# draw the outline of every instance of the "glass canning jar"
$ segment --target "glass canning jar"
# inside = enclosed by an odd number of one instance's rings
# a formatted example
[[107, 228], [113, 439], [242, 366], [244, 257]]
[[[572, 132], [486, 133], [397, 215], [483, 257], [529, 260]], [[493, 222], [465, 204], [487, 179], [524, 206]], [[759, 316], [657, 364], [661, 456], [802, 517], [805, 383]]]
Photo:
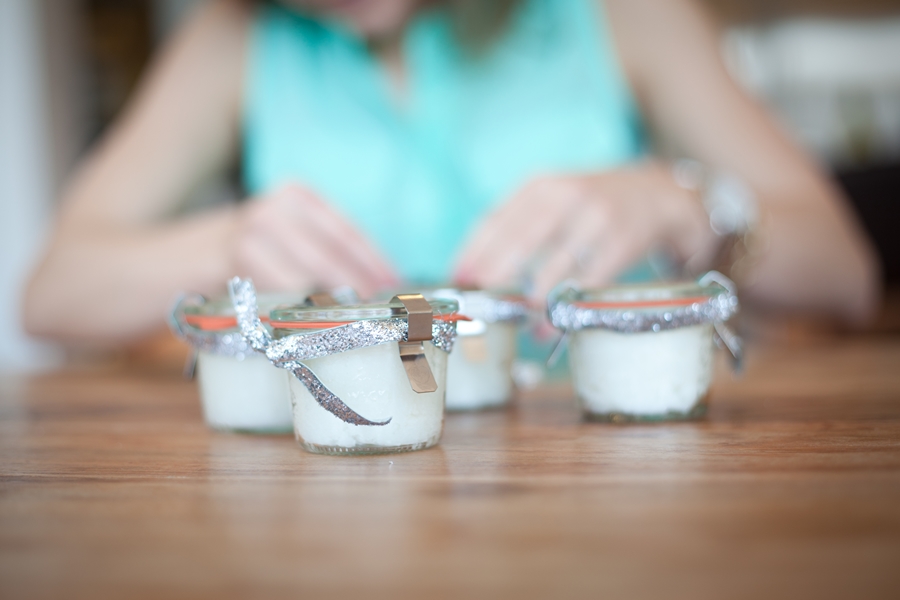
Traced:
[[400, 295], [389, 303], [338, 307], [282, 307], [269, 313], [272, 337], [253, 320], [254, 291], [249, 281], [235, 280], [230, 284], [245, 340], [263, 350], [273, 364], [289, 371], [295, 437], [303, 448], [314, 453], [337, 454], [368, 454], [412, 451], [431, 447], [439, 441], [442, 432], [448, 355], [456, 338], [457, 302], [441, 300], [427, 301], [420, 295]]
[[528, 307], [524, 298], [517, 295], [476, 290], [463, 290], [455, 288], [438, 288], [422, 292], [429, 298], [444, 298], [456, 300], [459, 304], [459, 312], [471, 320], [457, 322], [458, 340], [448, 359], [446, 406], [448, 411], [480, 410], [505, 406], [511, 399], [515, 391], [511, 368], [516, 357], [518, 326], [528, 317]]
[[710, 272], [695, 282], [618, 286], [594, 290], [579, 290], [571, 287], [553, 292], [549, 305], [550, 317], [554, 326], [564, 331], [569, 344], [571, 373], [576, 394], [587, 418], [610, 421], [691, 419], [704, 415], [713, 372], [713, 350], [716, 342], [728, 348], [738, 361], [741, 356], [741, 341], [724, 325], [738, 310], [739, 304], [733, 283], [718, 272]]
[[[196, 373], [205, 422], [213, 429], [257, 433], [286, 433], [292, 431], [292, 420], [288, 374], [270, 364], [265, 355], [255, 351], [245, 342], [238, 328], [234, 311], [228, 298], [208, 301], [201, 296], [184, 295], [176, 304], [170, 316], [170, 325], [174, 333], [192, 346], [192, 363], [189, 370]], [[296, 296], [263, 297], [263, 306], [270, 307], [287, 300], [296, 301]]]

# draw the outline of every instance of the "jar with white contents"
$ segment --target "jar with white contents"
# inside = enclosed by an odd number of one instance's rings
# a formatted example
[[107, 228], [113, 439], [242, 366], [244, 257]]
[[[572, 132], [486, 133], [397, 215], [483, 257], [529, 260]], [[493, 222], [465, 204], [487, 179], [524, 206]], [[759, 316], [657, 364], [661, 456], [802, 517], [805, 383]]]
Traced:
[[423, 292], [426, 297], [454, 299], [459, 303], [459, 312], [472, 320], [457, 322], [458, 340], [448, 359], [446, 406], [448, 411], [478, 410], [501, 407], [507, 404], [514, 394], [512, 368], [516, 355], [518, 326], [527, 318], [528, 312], [527, 302], [520, 296], [473, 290], [462, 290], [454, 288], [440, 288]]
[[587, 418], [617, 422], [640, 420], [673, 420], [697, 418], [704, 415], [713, 372], [713, 351], [716, 344], [726, 347], [739, 364], [742, 352], [740, 341], [724, 323], [739, 311], [738, 300], [733, 283], [718, 272], [710, 272], [696, 282], [609, 287], [598, 290], [578, 290], [570, 287], [553, 293], [549, 305], [551, 323], [564, 332], [570, 348], [570, 366], [575, 391]]
[[[211, 302], [199, 295], [181, 297], [170, 315], [170, 325], [174, 333], [192, 346], [193, 353], [189, 371], [192, 376], [195, 369], [205, 421], [211, 428], [219, 430], [258, 433], [288, 433], [293, 429], [288, 374], [272, 366], [264, 354], [254, 351], [241, 336], [231, 302], [226, 299]], [[272, 306], [288, 298], [265, 298], [265, 304]]]
[[287, 307], [272, 311], [269, 316], [272, 333], [262, 326], [256, 311], [255, 291], [251, 282], [235, 278], [229, 285], [243, 336], [251, 346], [265, 353], [272, 364], [289, 372], [295, 436], [303, 448], [311, 452], [329, 454], [371, 454], [412, 451], [431, 447], [439, 441], [442, 432], [448, 355], [456, 338], [457, 302], [441, 300], [427, 301], [420, 295], [398, 295], [390, 303], [336, 307]]

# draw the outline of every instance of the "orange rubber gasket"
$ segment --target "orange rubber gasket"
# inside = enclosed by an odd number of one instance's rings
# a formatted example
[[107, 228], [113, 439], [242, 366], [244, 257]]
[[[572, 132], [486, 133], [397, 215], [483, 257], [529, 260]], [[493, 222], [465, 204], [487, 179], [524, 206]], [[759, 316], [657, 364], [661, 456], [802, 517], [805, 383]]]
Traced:
[[[318, 329], [331, 328], [349, 324], [355, 321], [321, 321], [317, 322], [297, 321], [280, 321], [272, 325], [276, 329]], [[435, 315], [434, 319], [439, 321], [446, 322], [471, 321], [472, 319], [466, 316], [457, 313], [453, 313], [449, 315]]]
[[[185, 322], [189, 325], [203, 331], [219, 331], [237, 328], [237, 319], [233, 316], [205, 315], [185, 315]], [[275, 326], [280, 329], [318, 329], [334, 327], [348, 324], [354, 321], [323, 321], [317, 322], [295, 321], [278, 322]], [[435, 319], [445, 322], [472, 321], [469, 317], [456, 313], [448, 315], [436, 315]], [[264, 322], [270, 322], [269, 317], [263, 316], [259, 319]]]
[[579, 308], [600, 309], [611, 309], [634, 308], [676, 306], [687, 306], [696, 303], [700, 303], [708, 301], [710, 297], [704, 296], [692, 297], [676, 299], [621, 302], [603, 302], [599, 301], [593, 302], [575, 302], [574, 305]]
[[[237, 327], [237, 320], [235, 316], [212, 315], [185, 315], [185, 322], [192, 327], [205, 331], [218, 331], [235, 328]], [[269, 318], [264, 316], [260, 318], [264, 322], [268, 322]]]

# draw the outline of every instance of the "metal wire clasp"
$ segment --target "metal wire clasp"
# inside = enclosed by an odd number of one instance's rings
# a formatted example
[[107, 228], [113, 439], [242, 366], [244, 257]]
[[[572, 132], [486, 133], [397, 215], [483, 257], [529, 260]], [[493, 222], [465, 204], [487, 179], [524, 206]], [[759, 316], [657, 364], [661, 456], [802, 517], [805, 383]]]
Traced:
[[432, 340], [433, 309], [421, 294], [402, 294], [394, 297], [391, 302], [398, 302], [402, 304], [407, 314], [407, 340], [399, 342], [399, 354], [409, 380], [412, 389], [417, 393], [424, 393], [435, 392], [438, 386], [424, 352], [424, 346], [423, 342]]

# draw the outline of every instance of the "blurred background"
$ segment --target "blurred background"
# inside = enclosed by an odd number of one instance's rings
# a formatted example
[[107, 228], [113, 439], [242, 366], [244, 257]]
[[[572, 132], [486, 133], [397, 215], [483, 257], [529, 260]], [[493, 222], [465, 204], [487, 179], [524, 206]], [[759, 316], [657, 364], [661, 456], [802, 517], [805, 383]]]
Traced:
[[[154, 51], [201, 0], [0, 0], [0, 371], [49, 369], [62, 363], [66, 355], [58, 348], [26, 338], [18, 322], [21, 288], [52, 224], [59, 191], [86, 148], [95, 142], [128, 99]], [[788, 132], [822, 162], [844, 188], [879, 249], [889, 285], [900, 284], [900, 0], [703, 0], [723, 24], [722, 53], [736, 78], [771, 108]], [[202, 204], [240, 193], [231, 180], [212, 182], [191, 203]]]

